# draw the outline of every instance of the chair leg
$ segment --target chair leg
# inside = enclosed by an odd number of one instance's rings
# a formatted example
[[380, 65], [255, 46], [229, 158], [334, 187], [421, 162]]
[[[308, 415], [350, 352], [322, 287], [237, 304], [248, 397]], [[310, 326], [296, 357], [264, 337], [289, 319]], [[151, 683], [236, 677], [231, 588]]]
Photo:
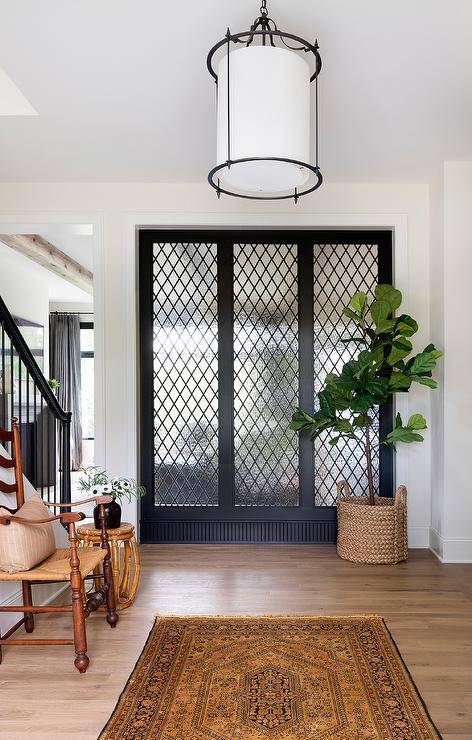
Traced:
[[99, 517], [101, 525], [101, 548], [107, 551], [103, 563], [103, 570], [104, 580], [107, 586], [106, 595], [107, 621], [112, 628], [115, 627], [119, 619], [116, 609], [116, 598], [113, 573], [108, 535], [105, 524], [105, 516], [104, 505], [99, 505]]
[[89, 664], [89, 659], [86, 653], [87, 649], [85, 618], [82, 591], [82, 579], [80, 571], [80, 563], [77, 551], [77, 543], [75, 527], [73, 521], [69, 528], [69, 537], [71, 544], [71, 555], [70, 560], [71, 572], [70, 577], [72, 593], [72, 612], [74, 636], [74, 641], [76, 656], [74, 663], [77, 669], [81, 674], [86, 671]]
[[[26, 606], [33, 606], [32, 594], [32, 590], [31, 583], [27, 581], [22, 581], [22, 585], [23, 603]], [[24, 625], [27, 633], [32, 633], [34, 629], [34, 615], [30, 612], [25, 612], [24, 614], [25, 620]]]

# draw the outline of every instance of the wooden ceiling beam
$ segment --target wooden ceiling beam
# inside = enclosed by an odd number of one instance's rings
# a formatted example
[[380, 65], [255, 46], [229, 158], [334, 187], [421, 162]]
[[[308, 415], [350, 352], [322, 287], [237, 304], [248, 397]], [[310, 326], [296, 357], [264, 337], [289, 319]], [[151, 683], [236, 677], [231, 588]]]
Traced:
[[0, 234], [0, 241], [19, 253], [23, 255], [77, 287], [88, 293], [93, 295], [93, 273], [38, 234], [22, 235], [8, 235]]

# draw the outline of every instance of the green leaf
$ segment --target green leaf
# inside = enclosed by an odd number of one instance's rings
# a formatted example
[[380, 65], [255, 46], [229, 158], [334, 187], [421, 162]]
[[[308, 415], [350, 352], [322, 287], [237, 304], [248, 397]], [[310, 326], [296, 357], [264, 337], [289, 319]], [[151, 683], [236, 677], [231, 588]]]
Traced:
[[424, 352], [428, 352], [433, 354], [436, 359], [437, 359], [443, 355], [442, 351], [436, 348], [434, 344], [429, 344], [424, 350]]
[[366, 309], [367, 301], [367, 297], [365, 293], [361, 291], [354, 293], [350, 301], [350, 304], [355, 312], [360, 316], [363, 317], [365, 313]]
[[354, 412], [361, 413], [365, 412], [372, 408], [375, 404], [375, 398], [371, 395], [367, 393], [361, 393], [354, 397], [351, 403], [351, 408]]
[[399, 413], [396, 414], [395, 427], [386, 437], [382, 442], [394, 448], [398, 442], [409, 443], [417, 441], [423, 441], [424, 437], [413, 430], [426, 428], [426, 422], [424, 418], [421, 414], [415, 414], [411, 416], [406, 427], [404, 427]]
[[408, 376], [401, 372], [393, 372], [389, 381], [389, 389], [393, 391], [400, 390], [408, 390], [411, 385], [411, 377]]
[[426, 376], [411, 375], [411, 380], [418, 383], [429, 387], [433, 389], [437, 389], [438, 385], [437, 381], [430, 377]]
[[423, 436], [409, 429], [404, 427], [400, 427], [395, 429], [387, 435], [386, 442], [392, 445], [394, 445], [399, 442], [408, 443], [425, 440]]
[[418, 331], [418, 324], [410, 315], [403, 314], [396, 319], [395, 330], [395, 334], [400, 334], [404, 336], [411, 336]]
[[292, 416], [292, 420], [289, 426], [289, 428], [295, 431], [299, 431], [302, 429], [307, 428], [314, 424], [318, 424], [318, 420], [313, 416], [299, 409], [297, 409]]
[[328, 419], [325, 423], [315, 428], [313, 428], [310, 434], [310, 439], [313, 441], [317, 438], [328, 429], [333, 426], [333, 421]]
[[388, 318], [388, 316], [391, 312], [390, 305], [387, 301], [377, 300], [371, 304], [370, 311], [371, 315], [374, 322], [377, 327]]
[[423, 351], [414, 358], [410, 370], [412, 375], [418, 375], [423, 373], [430, 372], [436, 367], [436, 360], [442, 353], [437, 350], [432, 350], [430, 351]]
[[376, 330], [378, 335], [379, 334], [387, 334], [392, 332], [394, 328], [395, 322], [395, 320], [391, 319], [387, 319], [384, 321], [379, 323]]
[[402, 299], [402, 295], [400, 291], [396, 289], [390, 284], [381, 284], [376, 286], [375, 295], [377, 300], [385, 302], [389, 304], [389, 309], [388, 313], [393, 313], [401, 305]]
[[349, 308], [348, 309], [347, 307], [343, 309], [343, 314], [348, 317], [357, 322], [361, 321], [360, 317], [353, 311]]
[[361, 414], [355, 417], [354, 416], [353, 424], [355, 427], [359, 427], [364, 428], [367, 426], [371, 426], [373, 422], [372, 418], [369, 416], [365, 417], [365, 415]]
[[359, 387], [360, 384], [359, 381], [354, 378], [350, 378], [341, 376], [331, 383], [339, 390], [352, 391]]
[[403, 336], [399, 336], [394, 340], [392, 344], [392, 348], [387, 358], [387, 363], [393, 366], [400, 360], [407, 356], [412, 350], [412, 345], [410, 341]]
[[326, 386], [333, 398], [337, 410], [345, 410], [349, 408], [352, 396], [352, 389], [348, 388], [344, 388], [342, 385], [338, 385], [338, 378], [326, 382]]
[[371, 394], [381, 397], [382, 400], [379, 402], [383, 402], [385, 396], [387, 395], [389, 383], [388, 378], [381, 377], [379, 378], [374, 378], [366, 382], [365, 385], [366, 390]]
[[344, 364], [341, 372], [341, 376], [343, 377], [350, 378], [352, 379], [357, 369], [357, 362], [354, 360], [349, 360], [348, 362]]
[[352, 426], [350, 422], [346, 419], [339, 419], [336, 423], [333, 428], [337, 431], [340, 432], [352, 432]]
[[326, 417], [335, 417], [336, 411], [336, 405], [332, 395], [331, 394], [327, 388], [318, 393], [318, 397], [320, 404], [320, 409]]
[[360, 377], [365, 370], [373, 367], [375, 356], [368, 350], [364, 350], [359, 353], [357, 360], [357, 367], [354, 376], [359, 379]]
[[423, 415], [417, 413], [411, 416], [408, 421], [407, 426], [409, 429], [416, 430], [426, 429], [427, 427], [426, 421]]
[[384, 359], [384, 344], [383, 342], [377, 346], [372, 352], [374, 361], [374, 363], [379, 365], [383, 363]]

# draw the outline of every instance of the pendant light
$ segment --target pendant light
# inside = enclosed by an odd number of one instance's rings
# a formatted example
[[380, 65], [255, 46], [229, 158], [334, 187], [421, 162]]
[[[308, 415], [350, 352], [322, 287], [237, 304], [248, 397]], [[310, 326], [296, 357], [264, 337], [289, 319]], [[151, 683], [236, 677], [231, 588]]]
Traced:
[[[217, 162], [208, 175], [209, 182], [219, 197], [223, 194], [249, 199], [268, 200], [298, 199], [320, 187], [322, 179], [318, 158], [318, 77], [322, 66], [317, 41], [313, 44], [300, 37], [280, 30], [268, 14], [267, 0], [263, 0], [259, 16], [248, 31], [233, 34], [228, 30], [225, 37], [210, 50], [207, 60], [207, 68], [217, 84]], [[312, 83], [314, 83], [314, 105], [311, 101]]]

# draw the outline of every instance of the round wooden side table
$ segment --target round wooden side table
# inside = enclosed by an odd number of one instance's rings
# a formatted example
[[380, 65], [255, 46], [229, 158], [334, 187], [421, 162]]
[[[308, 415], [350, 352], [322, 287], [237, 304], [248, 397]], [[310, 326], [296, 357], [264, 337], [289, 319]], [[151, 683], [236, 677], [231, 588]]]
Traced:
[[[119, 528], [109, 529], [108, 534], [117, 604], [119, 610], [127, 608], [134, 602], [136, 595], [139, 580], [140, 568], [140, 558], [136, 540], [134, 526], [129, 523], [123, 522]], [[77, 527], [77, 535], [78, 543], [83, 546], [101, 546], [100, 530], [95, 528], [93, 524], [84, 524]], [[101, 566], [98, 566], [94, 575], [98, 575]]]

